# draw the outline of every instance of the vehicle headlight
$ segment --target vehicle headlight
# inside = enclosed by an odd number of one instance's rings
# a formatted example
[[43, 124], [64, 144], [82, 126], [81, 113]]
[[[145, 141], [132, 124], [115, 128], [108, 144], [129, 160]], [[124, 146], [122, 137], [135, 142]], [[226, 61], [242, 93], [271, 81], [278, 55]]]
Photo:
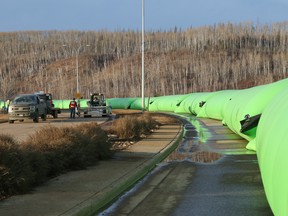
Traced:
[[35, 112], [35, 106], [30, 106], [30, 112]]
[[13, 106], [9, 106], [8, 111], [8, 112], [12, 112], [13, 108]]

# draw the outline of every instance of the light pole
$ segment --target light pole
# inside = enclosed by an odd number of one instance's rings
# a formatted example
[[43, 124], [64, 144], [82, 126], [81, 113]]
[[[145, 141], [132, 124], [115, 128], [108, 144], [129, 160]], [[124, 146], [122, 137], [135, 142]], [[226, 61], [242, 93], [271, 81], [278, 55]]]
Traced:
[[144, 113], [145, 109], [145, 105], [144, 88], [144, 46], [145, 48], [144, 35], [145, 30], [144, 27], [144, 0], [142, 0], [142, 113]]
[[[85, 46], [87, 47], [91, 46], [89, 44], [83, 45], [80, 44], [77, 48], [72, 47], [73, 51], [75, 51], [76, 61], [76, 87], [77, 91], [76, 89], [77, 93], [76, 91], [76, 97], [79, 99], [81, 95], [80, 96], [79, 85], [79, 68], [78, 59], [79, 53], [81, 48]], [[64, 47], [68, 46], [64, 44], [63, 47]]]

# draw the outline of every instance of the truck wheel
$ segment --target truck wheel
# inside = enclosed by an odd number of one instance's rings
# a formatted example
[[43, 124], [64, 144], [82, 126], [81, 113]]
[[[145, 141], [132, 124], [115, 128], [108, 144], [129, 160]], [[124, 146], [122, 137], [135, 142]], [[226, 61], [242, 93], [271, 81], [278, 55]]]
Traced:
[[39, 116], [38, 112], [37, 112], [34, 117], [33, 120], [34, 123], [38, 123], [39, 121]]
[[41, 117], [42, 121], [46, 121], [47, 117], [46, 112], [44, 115], [43, 113]]
[[13, 124], [14, 122], [14, 120], [9, 120], [9, 124]]
[[46, 121], [47, 117], [47, 110], [45, 110], [44, 114], [41, 115], [41, 117], [42, 121]]

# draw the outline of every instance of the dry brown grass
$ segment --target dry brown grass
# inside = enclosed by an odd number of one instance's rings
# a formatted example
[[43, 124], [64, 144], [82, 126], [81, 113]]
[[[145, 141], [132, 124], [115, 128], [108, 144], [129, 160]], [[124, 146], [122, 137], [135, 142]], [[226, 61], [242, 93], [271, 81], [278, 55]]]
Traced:
[[161, 125], [172, 124], [180, 124], [179, 120], [176, 118], [171, 116], [164, 113], [150, 113], [151, 117], [157, 122]]
[[87, 123], [80, 126], [82, 127], [66, 127], [60, 128], [51, 126], [45, 127], [36, 132], [27, 139], [21, 146], [24, 150], [36, 151], [45, 156], [51, 165], [48, 175], [51, 176], [56, 175], [67, 170], [84, 168], [94, 163], [100, 159], [106, 158], [111, 155], [110, 148], [111, 146], [108, 141], [108, 137], [105, 131], [103, 131], [97, 123]]
[[[144, 114], [144, 116], [149, 116], [155, 120], [157, 122], [162, 125], [165, 124], [179, 124], [179, 120], [176, 118], [170, 115], [164, 113], [150, 112], [146, 111]], [[123, 110], [125, 109], [114, 109], [112, 110], [113, 114], [120, 116], [125, 116], [129, 115], [138, 116], [142, 115], [142, 112], [138, 110], [133, 110], [129, 109]]]
[[[116, 151], [125, 149], [132, 145], [140, 139], [144, 137], [152, 132], [156, 129], [157, 130], [159, 126], [169, 124], [180, 124], [179, 120], [169, 115], [162, 113], [145, 112], [144, 114], [138, 110], [132, 110], [126, 109], [128, 110], [113, 110], [113, 113], [120, 117], [112, 123], [114, 124], [109, 126], [110, 130], [106, 128], [107, 131], [109, 131], [113, 145], [112, 146], [112, 150], [116, 150]], [[133, 128], [132, 126], [137, 124], [137, 122], [140, 122], [142, 134], [141, 133], [139, 138], [139, 134], [138, 125], [136, 132], [131, 131], [127, 132], [128, 128]]]
[[144, 113], [146, 114], [134, 115], [126, 115], [122, 116], [114, 121], [110, 129], [110, 133], [115, 134], [118, 138], [123, 139], [138, 139], [142, 136], [146, 134], [151, 133], [152, 130], [157, 128], [159, 124], [153, 119], [149, 113]]
[[5, 135], [0, 135], [0, 200], [12, 194], [18, 193], [23, 191], [29, 187], [29, 180], [27, 177], [31, 173], [27, 158], [25, 158], [24, 154], [19, 150], [19, 145], [11, 136]]
[[108, 140], [108, 134], [96, 123], [88, 123], [82, 125], [80, 129], [73, 127], [65, 127], [61, 128], [50, 126], [44, 127], [30, 136], [26, 141], [19, 143], [10, 136], [4, 135], [0, 135], [0, 200], [8, 196], [26, 191], [50, 178], [70, 170], [83, 169], [90, 165], [94, 164], [101, 159], [109, 158], [112, 154], [111, 150], [111, 144]]

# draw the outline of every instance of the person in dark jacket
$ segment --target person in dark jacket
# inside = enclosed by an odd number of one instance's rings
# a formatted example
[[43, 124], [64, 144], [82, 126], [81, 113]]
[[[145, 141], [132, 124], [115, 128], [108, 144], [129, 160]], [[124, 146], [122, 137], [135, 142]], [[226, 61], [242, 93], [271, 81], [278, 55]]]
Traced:
[[75, 98], [73, 98], [72, 102], [71, 100], [69, 104], [70, 114], [70, 118], [75, 118], [75, 116], [77, 105], [77, 101], [76, 103]]

